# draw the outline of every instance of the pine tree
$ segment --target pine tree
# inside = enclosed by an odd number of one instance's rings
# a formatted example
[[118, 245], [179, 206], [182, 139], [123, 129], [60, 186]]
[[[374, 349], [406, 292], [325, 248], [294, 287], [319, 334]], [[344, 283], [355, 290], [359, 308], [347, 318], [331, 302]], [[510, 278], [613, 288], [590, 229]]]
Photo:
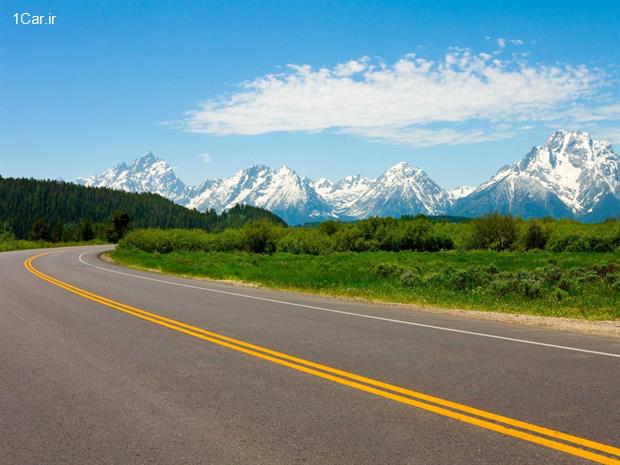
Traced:
[[34, 222], [28, 235], [28, 239], [36, 241], [40, 240], [47, 241], [51, 241], [51, 230], [49, 225], [44, 219], [40, 218]]

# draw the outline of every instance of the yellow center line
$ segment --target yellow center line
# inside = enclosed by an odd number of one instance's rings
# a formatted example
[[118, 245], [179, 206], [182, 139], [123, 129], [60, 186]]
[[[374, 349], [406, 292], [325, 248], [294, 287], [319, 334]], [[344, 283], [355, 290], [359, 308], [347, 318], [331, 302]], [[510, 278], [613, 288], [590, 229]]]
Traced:
[[[52, 252], [46, 252], [28, 258], [24, 262], [25, 268], [38, 277], [48, 282], [87, 299], [147, 321], [224, 347], [299, 371], [382, 397], [510, 436], [534, 443], [599, 463], [620, 465], [620, 460], [602, 455], [568, 444], [531, 434], [536, 433], [615, 456], [620, 456], [620, 448], [590, 440], [471, 407], [348, 372], [296, 357], [213, 332], [115, 301], [72, 285], [39, 271], [31, 264], [35, 259]], [[522, 431], [510, 427], [510, 426], [526, 430]], [[492, 423], [486, 419], [503, 424]], [[483, 419], [470, 416], [465, 413], [479, 417]]]

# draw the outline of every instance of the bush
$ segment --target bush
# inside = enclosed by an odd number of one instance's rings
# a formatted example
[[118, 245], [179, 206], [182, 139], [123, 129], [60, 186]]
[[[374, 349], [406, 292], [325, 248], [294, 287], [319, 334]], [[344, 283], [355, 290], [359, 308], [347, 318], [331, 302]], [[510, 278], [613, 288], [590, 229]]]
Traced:
[[277, 239], [276, 247], [278, 252], [297, 254], [317, 255], [330, 252], [332, 251], [332, 244], [331, 235], [325, 236], [319, 230], [313, 229], [308, 229], [298, 228], [296, 229], [291, 229]]
[[620, 247], [620, 221], [616, 220], [609, 220], [603, 223], [592, 225], [587, 225], [575, 222], [560, 221], [553, 224], [550, 236], [547, 244], [546, 249], [553, 252], [611, 252]]
[[541, 282], [535, 279], [527, 278], [518, 281], [518, 291], [525, 297], [532, 299], [540, 298], [543, 293], [543, 287]]
[[340, 223], [337, 222], [332, 220], [322, 222], [319, 226], [319, 229], [320, 233], [331, 236], [332, 235], [336, 233], [340, 228]]
[[400, 283], [405, 287], [412, 287], [417, 285], [421, 283], [422, 277], [419, 269], [406, 269], [401, 272], [400, 279]]
[[278, 234], [275, 226], [270, 222], [266, 220], [258, 220], [247, 224], [243, 229], [244, 233], [245, 247], [250, 252], [263, 254], [264, 253], [270, 254], [276, 251], [276, 241]]
[[[620, 242], [620, 222], [612, 221], [596, 225], [586, 225], [572, 221], [537, 220], [525, 221], [502, 215], [489, 215], [471, 222], [457, 224], [431, 221], [424, 217], [407, 218], [398, 220], [391, 218], [374, 218], [353, 223], [337, 223], [329, 220], [316, 227], [284, 228], [264, 220], [251, 222], [242, 228], [228, 228], [218, 233], [209, 233], [203, 230], [150, 230], [148, 234], [131, 235], [132, 239], [124, 243], [143, 249], [166, 253], [173, 250], [232, 251], [245, 251], [259, 253], [283, 252], [299, 255], [319, 255], [337, 252], [400, 251], [417, 251], [434, 252], [456, 248], [506, 250], [511, 248], [517, 250], [544, 249], [554, 252], [574, 251], [581, 252], [608, 252], [618, 249]], [[64, 225], [63, 240], [84, 240], [82, 225]]]
[[549, 233], [543, 226], [540, 222], [536, 221], [532, 221], [528, 225], [525, 233], [524, 240], [525, 249], [529, 250], [532, 249], [545, 249], [547, 242], [549, 238]]
[[383, 277], [392, 277], [400, 274], [404, 271], [402, 269], [399, 265], [392, 263], [378, 263], [372, 268], [372, 272], [377, 275]]
[[52, 236], [51, 229], [48, 223], [44, 219], [39, 218], [33, 225], [28, 235], [28, 239], [34, 241], [40, 241], [38, 240], [47, 241], [51, 241]]
[[498, 214], [490, 214], [477, 219], [472, 222], [471, 248], [479, 249], [504, 250], [511, 249], [517, 238], [517, 225], [514, 217]]

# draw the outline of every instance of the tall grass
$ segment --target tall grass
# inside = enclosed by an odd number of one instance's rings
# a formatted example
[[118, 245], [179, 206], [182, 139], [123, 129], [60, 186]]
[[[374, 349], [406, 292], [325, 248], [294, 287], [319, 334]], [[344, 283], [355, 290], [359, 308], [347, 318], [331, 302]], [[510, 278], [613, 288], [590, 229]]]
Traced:
[[278, 287], [399, 302], [591, 318], [620, 318], [620, 221], [614, 220], [592, 226], [572, 221], [537, 220], [528, 221], [500, 215], [489, 215], [473, 221], [457, 223], [434, 221], [421, 217], [399, 219], [378, 218], [347, 224], [330, 221], [314, 227], [286, 228], [262, 221], [212, 234], [201, 230], [169, 230], [147, 229], [132, 231], [120, 243], [113, 257], [121, 263], [158, 269], [174, 273], [247, 281]]
[[407, 251], [339, 252], [317, 255], [283, 253], [259, 254], [244, 252], [195, 252], [179, 251], [162, 254], [120, 247], [112, 253], [114, 260], [121, 264], [157, 270], [169, 273], [250, 282], [272, 287], [393, 302], [410, 303], [432, 306], [452, 307], [592, 319], [620, 319], [620, 257], [618, 253], [556, 253], [544, 251], [519, 252], [469, 251], [413, 252]]

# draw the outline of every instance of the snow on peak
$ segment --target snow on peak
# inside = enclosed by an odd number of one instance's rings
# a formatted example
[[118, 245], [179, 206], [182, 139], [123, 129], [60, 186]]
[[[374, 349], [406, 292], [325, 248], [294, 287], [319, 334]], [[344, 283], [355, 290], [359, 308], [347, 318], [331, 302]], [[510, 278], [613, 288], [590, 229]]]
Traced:
[[93, 187], [105, 187], [132, 192], [150, 192], [159, 194], [180, 204], [187, 200], [187, 188], [166, 162], [155, 156], [152, 152], [149, 151], [142, 156], [138, 158], [130, 165], [123, 163], [118, 164], [103, 173], [78, 180], [82, 184]]
[[454, 201], [455, 200], [466, 197], [468, 195], [473, 192], [476, 188], [471, 186], [460, 186], [455, 188], [454, 188], [447, 191], [449, 198]]
[[186, 187], [167, 163], [149, 151], [130, 164], [121, 163], [96, 176], [79, 179], [80, 183], [88, 186], [107, 187], [134, 192], [155, 192], [183, 205], [203, 211], [209, 209], [222, 211], [242, 203], [269, 209], [293, 225], [328, 218], [350, 220], [378, 216], [399, 216], [407, 214], [453, 214], [471, 216], [493, 211], [502, 211], [525, 216], [570, 216], [599, 215], [600, 205], [613, 216], [620, 200], [620, 159], [608, 142], [592, 139], [587, 132], [558, 130], [551, 134], [542, 146], [534, 147], [518, 162], [501, 168], [494, 177], [476, 188], [463, 186], [447, 191], [438, 186], [424, 171], [405, 162], [396, 163], [376, 179], [352, 174], [334, 182], [324, 178], [312, 180], [300, 175], [288, 166], [275, 169], [259, 164], [238, 171], [228, 178], [206, 179], [201, 185]]
[[443, 213], [449, 204], [448, 194], [433, 182], [423, 171], [404, 162], [396, 164], [378, 178], [373, 179], [360, 175], [348, 176], [334, 183], [325, 178], [314, 180], [301, 176], [287, 165], [274, 170], [260, 163], [238, 171], [228, 178], [207, 179], [199, 185], [187, 187], [178, 180], [170, 166], [151, 152], [148, 152], [129, 165], [119, 164], [98, 176], [93, 176], [82, 181], [85, 185], [110, 187], [135, 192], [155, 192], [190, 208], [201, 210], [213, 209], [219, 212], [231, 208], [239, 203], [248, 204], [268, 209], [281, 216], [289, 223], [295, 224], [329, 218], [356, 219], [371, 216], [396, 216], [421, 213], [429, 214]]
[[405, 162], [399, 162], [390, 168], [385, 172], [383, 176], [387, 177], [391, 176], [406, 177], [418, 175], [423, 172], [418, 168], [413, 167]]
[[493, 198], [507, 202], [507, 211], [514, 211], [513, 207], [526, 202], [537, 206], [529, 208], [541, 214], [549, 209], [550, 202], [560, 202], [554, 205], [558, 211], [564, 209], [574, 215], [586, 215], [595, 210], [600, 202], [609, 197], [620, 199], [620, 158], [606, 140], [593, 140], [587, 132], [558, 130], [551, 134], [546, 140], [544, 145], [534, 147], [517, 163], [501, 168], [493, 178], [476, 189], [476, 199], [485, 194], [494, 191]]
[[557, 131], [550, 135], [543, 146], [533, 148], [513, 169], [513, 176], [528, 177], [540, 184], [545, 189], [552, 192], [575, 213], [580, 213], [589, 209], [594, 198], [600, 198], [603, 191], [607, 191], [618, 194], [618, 186], [620, 181], [618, 177], [619, 165], [619, 159], [607, 142], [593, 140], [587, 132], [579, 131]]

